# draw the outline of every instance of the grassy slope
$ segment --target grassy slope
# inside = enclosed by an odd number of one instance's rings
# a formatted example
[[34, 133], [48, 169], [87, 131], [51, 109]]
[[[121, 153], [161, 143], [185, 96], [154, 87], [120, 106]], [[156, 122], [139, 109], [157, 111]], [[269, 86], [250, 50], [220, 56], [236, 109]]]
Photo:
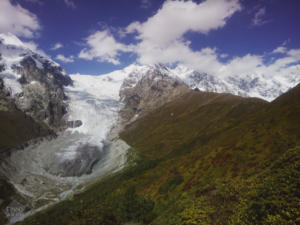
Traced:
[[137, 221], [154, 224], [293, 224], [299, 223], [300, 158], [299, 154], [300, 138], [300, 85], [272, 103], [268, 104], [258, 99], [245, 99], [230, 95], [196, 92], [192, 92], [175, 101], [171, 102], [128, 127], [122, 136], [133, 148], [131, 152], [133, 159], [127, 168], [123, 171], [95, 184], [86, 191], [29, 218], [19, 224], [121, 224], [127, 221]]

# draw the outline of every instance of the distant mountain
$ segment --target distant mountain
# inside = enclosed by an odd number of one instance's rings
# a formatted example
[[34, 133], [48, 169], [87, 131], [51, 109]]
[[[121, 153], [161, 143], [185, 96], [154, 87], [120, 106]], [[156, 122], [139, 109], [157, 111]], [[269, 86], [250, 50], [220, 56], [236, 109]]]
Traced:
[[[98, 110], [104, 102], [98, 102], [94, 100], [105, 96], [116, 103], [110, 110], [109, 106], [105, 106], [109, 113], [120, 109], [125, 103], [125, 108], [121, 111], [121, 116], [129, 118], [137, 114], [141, 115], [146, 111], [152, 110], [160, 106], [185, 92], [187, 88], [178, 88], [185, 86], [195, 90], [223, 93], [229, 93], [241, 96], [258, 97], [269, 101], [275, 98], [300, 82], [300, 77], [296, 74], [284, 74], [280, 77], [246, 75], [219, 77], [193, 70], [180, 65], [172, 69], [162, 65], [142, 65], [133, 64], [121, 70], [98, 76], [84, 76], [74, 75], [70, 77], [58, 64], [42, 53], [33, 51], [16, 37], [10, 34], [0, 34], [0, 78], [3, 79], [5, 89], [9, 92], [11, 97], [15, 99], [15, 104], [23, 111], [37, 120], [45, 122], [53, 128], [71, 127], [78, 131], [86, 132], [96, 125], [90, 120], [91, 116], [83, 111], [89, 106], [93, 115], [103, 118], [103, 113]], [[83, 96], [91, 96], [91, 101], [87, 102], [83, 100]], [[107, 130], [114, 122], [110, 119], [118, 117], [114, 116], [109, 119]], [[75, 86], [71, 86], [74, 79]], [[73, 127], [76, 121], [77, 126]]]
[[196, 88], [202, 91], [207, 91], [219, 93], [229, 93], [241, 96], [257, 97], [268, 101], [272, 101], [286, 91], [300, 83], [300, 67], [298, 73], [292, 72], [288, 74], [282, 74], [275, 76], [271, 74], [261, 75], [257, 74], [241, 75], [237, 75], [233, 74], [229, 76], [222, 75], [218, 76], [214, 76], [206, 73], [202, 73], [185, 67], [179, 64], [175, 69], [169, 70], [173, 73], [178, 77], [180, 77], [190, 87], [194, 89]]
[[[119, 171], [91, 189], [47, 211], [48, 215], [38, 214], [29, 224], [73, 224], [79, 221], [86, 221], [90, 224], [113, 224], [133, 221], [157, 224], [184, 224], [186, 220], [194, 224], [227, 224], [228, 220], [237, 225], [242, 220], [247, 224], [256, 224], [259, 220], [267, 224], [284, 224], [290, 218], [295, 219], [294, 199], [297, 193], [284, 185], [280, 187], [281, 176], [289, 181], [294, 178], [293, 163], [298, 164], [297, 151], [299, 144], [299, 86], [287, 91], [300, 81], [299, 74], [284, 74], [280, 76], [248, 75], [233, 75], [221, 77], [199, 72], [179, 65], [175, 68], [169, 68], [163, 65], [141, 65], [133, 64], [123, 69], [96, 76], [74, 74], [69, 76], [60, 66], [42, 53], [33, 51], [12, 34], [0, 34], [0, 105], [2, 140], [0, 151], [22, 144], [26, 147], [30, 139], [52, 134], [51, 127], [59, 134], [54, 138], [29, 146], [22, 151], [9, 151], [0, 161], [0, 175], [8, 189], [11, 183], [20, 195], [18, 199], [31, 210], [66, 198], [97, 178]], [[271, 201], [288, 188], [290, 195], [278, 200], [281, 207], [258, 200], [253, 201], [248, 195], [256, 199], [255, 193], [270, 196]], [[278, 193], [259, 185], [265, 176], [270, 187], [276, 186]], [[3, 204], [0, 195], [0, 204], [3, 209], [10, 204], [10, 196]], [[281, 162], [287, 170], [280, 170]], [[11, 221], [20, 220], [12, 216]], [[268, 219], [259, 218], [261, 214]], [[3, 216], [0, 212], [0, 221]]]

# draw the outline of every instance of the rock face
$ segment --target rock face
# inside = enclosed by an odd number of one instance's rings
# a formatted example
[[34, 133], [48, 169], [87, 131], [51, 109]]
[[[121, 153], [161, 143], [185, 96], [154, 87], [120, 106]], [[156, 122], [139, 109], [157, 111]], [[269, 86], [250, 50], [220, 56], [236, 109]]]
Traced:
[[151, 111], [159, 107], [175, 98], [180, 96], [189, 91], [189, 87], [181, 81], [169, 76], [169, 70], [165, 67], [159, 65], [149, 69], [143, 74], [138, 74], [142, 77], [137, 78], [137, 74], [129, 74], [128, 78], [125, 79], [120, 90], [120, 100], [124, 103], [125, 107], [121, 110], [120, 115], [123, 121], [128, 121], [132, 120], [136, 116], [142, 116]]
[[16, 66], [13, 68], [16, 73], [21, 75], [19, 81], [22, 85], [23, 91], [16, 100], [17, 105], [25, 112], [30, 115], [34, 118], [40, 121], [44, 121], [52, 127], [56, 128], [61, 126], [63, 123], [63, 117], [67, 111], [67, 106], [64, 101], [66, 97], [63, 90], [63, 86], [72, 84], [71, 79], [67, 76], [61, 75], [60, 67], [53, 67], [46, 63], [43, 65], [43, 69], [38, 68], [33, 58], [29, 56], [25, 58], [20, 62], [21, 66], [19, 67]]
[[76, 120], [74, 121], [68, 121], [67, 123], [67, 127], [70, 128], [75, 128], [79, 127], [83, 124], [81, 120]]
[[9, 97], [9, 93], [5, 88], [3, 80], [0, 77], [0, 111], [5, 112], [9, 111], [9, 110], [13, 104], [11, 102], [8, 97]]
[[[36, 141], [41, 138], [49, 135], [53, 136], [54, 132], [49, 129], [45, 124], [39, 123], [19, 109], [17, 107], [14, 101], [14, 99], [10, 98], [9, 93], [4, 87], [2, 79], [0, 79], [0, 131], [0, 153], [8, 153], [13, 149], [21, 149], [29, 145], [29, 143]], [[0, 155], [0, 159], [3, 159], [4, 155]]]
[[0, 76], [3, 80], [3, 84], [6, 90], [15, 101], [17, 107], [38, 121], [43, 121], [51, 127], [55, 129], [65, 125], [64, 116], [67, 111], [67, 106], [65, 102], [66, 98], [64, 91], [64, 86], [72, 85], [72, 81], [68, 75], [63, 70], [60, 66], [47, 57], [36, 53], [27, 48], [19, 39], [12, 35], [5, 35], [1, 34], [0, 37]]

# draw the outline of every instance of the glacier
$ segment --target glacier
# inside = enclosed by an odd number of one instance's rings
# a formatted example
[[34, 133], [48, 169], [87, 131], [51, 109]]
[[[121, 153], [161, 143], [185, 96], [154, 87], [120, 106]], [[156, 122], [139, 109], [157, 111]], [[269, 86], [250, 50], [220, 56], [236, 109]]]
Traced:
[[[25, 149], [12, 152], [10, 156], [0, 162], [0, 171], [27, 201], [29, 206], [32, 210], [16, 218], [10, 218], [12, 222], [19, 220], [50, 204], [64, 199], [78, 191], [82, 191], [85, 186], [108, 174], [118, 171], [125, 166], [127, 153], [130, 147], [123, 141], [119, 139], [118, 134], [121, 129], [119, 112], [125, 106], [120, 94], [124, 88], [132, 88], [145, 76], [154, 71], [168, 76], [187, 85], [189, 88], [204, 91], [223, 93], [230, 93], [246, 97], [257, 97], [271, 101], [300, 82], [299, 67], [295, 68], [290, 74], [282, 74], [282, 76], [248, 75], [234, 75], [219, 77], [193, 70], [182, 65], [171, 68], [163, 65], [146, 65], [132, 64], [121, 70], [95, 76], [79, 74], [71, 74], [72, 85], [64, 86], [63, 90], [66, 97], [67, 112], [64, 116], [65, 121], [80, 121], [80, 125], [75, 127], [68, 127], [59, 131], [57, 138], [46, 138], [39, 142], [29, 146]], [[0, 73], [0, 77], [3, 81], [12, 98], [22, 98], [21, 94], [25, 89], [19, 81], [20, 75], [12, 68], [19, 66], [23, 58], [29, 56], [34, 60], [36, 67], [43, 70], [45, 62], [60, 71], [62, 75], [68, 76], [66, 72], [55, 62], [48, 57], [37, 53], [31, 50], [15, 36], [8, 34], [0, 34], [0, 64], [4, 65], [4, 69]], [[30, 81], [30, 89], [39, 87], [39, 81]]]

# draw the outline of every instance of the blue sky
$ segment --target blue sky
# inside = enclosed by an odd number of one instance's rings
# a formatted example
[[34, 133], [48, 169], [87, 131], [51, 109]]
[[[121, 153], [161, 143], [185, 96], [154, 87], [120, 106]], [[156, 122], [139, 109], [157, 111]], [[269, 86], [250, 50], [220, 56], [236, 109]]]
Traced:
[[[253, 72], [270, 73], [280, 69], [299, 64], [300, 56], [300, 0], [217, 0], [196, 1], [131, 0], [0, 0], [0, 32], [10, 32], [15, 34], [24, 41], [32, 43], [62, 65], [68, 73], [99, 74], [105, 73], [122, 68], [134, 62], [146, 64], [162, 63], [172, 65], [179, 63], [195, 69], [213, 74]], [[11, 20], [4, 16], [10, 11]]]

